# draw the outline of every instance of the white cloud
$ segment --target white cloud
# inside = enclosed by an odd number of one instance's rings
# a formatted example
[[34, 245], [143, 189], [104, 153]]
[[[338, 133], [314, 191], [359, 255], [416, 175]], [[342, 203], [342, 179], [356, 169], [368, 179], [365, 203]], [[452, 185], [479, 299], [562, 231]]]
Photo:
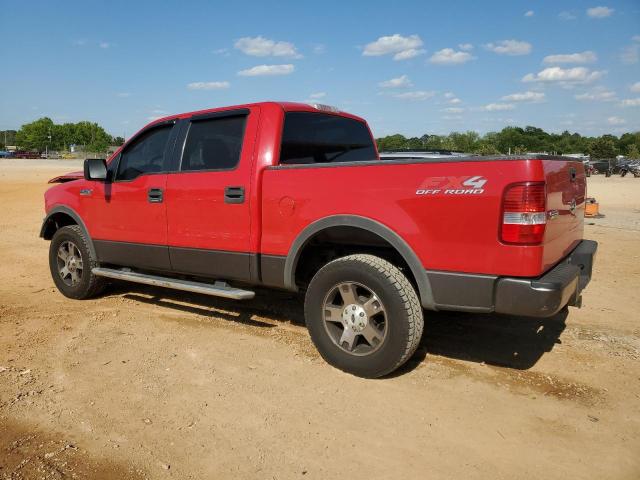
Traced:
[[302, 58], [302, 55], [298, 53], [293, 43], [281, 41], [276, 41], [259, 36], [257, 37], [245, 37], [238, 39], [233, 46], [247, 55], [261, 57], [265, 57], [270, 56], [279, 57]]
[[461, 43], [463, 44], [459, 44], [458, 47], [461, 50], [466, 51], [470, 51], [474, 49], [474, 45], [470, 43]]
[[103, 49], [107, 49], [111, 47], [111, 44], [108, 42], [100, 42], [99, 45], [99, 47]]
[[293, 64], [283, 64], [281, 65], [260, 65], [247, 69], [239, 71], [237, 75], [244, 76], [266, 76], [287, 75], [293, 73], [295, 69]]
[[392, 95], [396, 98], [406, 100], [426, 100], [433, 97], [436, 93], [433, 91], [409, 91], [411, 92], [397, 93]]
[[443, 96], [447, 99], [447, 103], [453, 105], [461, 104], [463, 102], [452, 92], [445, 92]]
[[123, 98], [130, 97], [131, 95], [131, 93], [127, 92], [120, 92], [115, 95], [118, 97]]
[[593, 89], [592, 91], [574, 95], [574, 99], [581, 101], [612, 101], [616, 100], [616, 93], [607, 89], [602, 87], [598, 87]]
[[632, 85], [631, 84], [630, 88], [629, 88], [631, 92], [635, 92], [636, 93], [640, 92], [640, 82], [637, 82]]
[[476, 58], [469, 53], [462, 51], [456, 51], [451, 48], [446, 48], [439, 51], [432, 55], [429, 61], [434, 64], [445, 65], [456, 65], [463, 64]]
[[528, 42], [516, 40], [510, 39], [512, 40], [505, 40], [499, 41], [495, 43], [489, 43], [485, 45], [485, 48], [492, 51], [497, 54], [513, 56], [526, 55], [530, 53], [532, 49], [532, 45]]
[[604, 6], [600, 6], [596, 7], [588, 8], [586, 12], [589, 17], [599, 19], [608, 17], [612, 15], [614, 11], [614, 9]]
[[567, 11], [562, 11], [564, 12], [559, 13], [558, 17], [563, 20], [574, 20], [577, 18], [576, 15], [571, 12]]
[[545, 93], [540, 92], [526, 91], [527, 92], [516, 93], [504, 96], [501, 99], [505, 101], [514, 102], [540, 102], [545, 100]]
[[450, 113], [461, 113], [465, 111], [465, 109], [460, 107], [449, 107], [442, 110], [442, 111]]
[[463, 118], [462, 116], [458, 115], [446, 115], [442, 116], [443, 121], [444, 120], [448, 120], [453, 121], [462, 120]]
[[212, 53], [216, 54], [217, 55], [225, 56], [225, 57], [230, 55], [230, 54], [227, 48], [220, 48], [212, 51]]
[[524, 15], [526, 17], [533, 17], [534, 15], [534, 11], [532, 10], [527, 11]]
[[503, 111], [516, 109], [514, 104], [506, 103], [491, 103], [482, 107], [482, 110], [491, 112], [492, 111]]
[[624, 107], [639, 107], [640, 105], [640, 98], [636, 98], [632, 99], [623, 99], [620, 105]]
[[405, 60], [425, 53], [425, 50], [421, 48], [424, 43], [418, 35], [412, 35], [405, 37], [399, 34], [395, 34], [390, 36], [381, 36], [377, 40], [366, 45], [363, 51], [363, 56], [380, 56], [394, 54], [394, 60]]
[[313, 48], [313, 53], [318, 55], [323, 54], [326, 52], [326, 46], [323, 44], [316, 44]]
[[632, 37], [631, 40], [635, 42], [640, 42], [640, 35], [636, 35]]
[[627, 122], [623, 119], [619, 117], [613, 116], [607, 118], [607, 123], [610, 125], [622, 125], [626, 123]]
[[640, 44], [633, 44], [629, 46], [624, 48], [623, 49], [620, 58], [622, 62], [629, 65], [638, 63], [640, 56]]
[[378, 85], [383, 88], [402, 88], [414, 86], [407, 75], [402, 75], [399, 77], [393, 78], [389, 80], [381, 82]]
[[229, 88], [230, 84], [228, 81], [212, 81], [208, 82], [193, 82], [188, 84], [187, 87], [190, 90], [209, 90], [224, 89]]
[[584, 84], [592, 82], [600, 78], [606, 74], [606, 71], [593, 71], [584, 67], [576, 67], [565, 69], [558, 67], [550, 67], [541, 71], [536, 74], [530, 73], [524, 76], [522, 82], [540, 82], [549, 83], [556, 82], [566, 84]]
[[314, 99], [315, 100], [321, 99], [327, 96], [326, 92], [317, 92], [315, 93], [311, 93], [309, 96], [310, 99]]
[[410, 59], [425, 53], [427, 51], [423, 49], [410, 49], [398, 53], [393, 56], [394, 60], [403, 60]]
[[592, 63], [597, 61], [597, 56], [594, 52], [590, 51], [585, 51], [580, 53], [566, 54], [560, 54], [550, 55], [543, 58], [543, 63], [548, 64], [554, 64], [571, 63], [575, 64], [588, 63]]

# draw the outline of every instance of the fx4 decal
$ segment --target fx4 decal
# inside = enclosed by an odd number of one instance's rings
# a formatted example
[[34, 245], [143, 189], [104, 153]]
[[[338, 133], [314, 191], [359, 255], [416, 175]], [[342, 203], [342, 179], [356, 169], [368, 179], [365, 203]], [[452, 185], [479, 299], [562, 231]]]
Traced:
[[441, 177], [430, 177], [425, 180], [416, 191], [416, 195], [436, 195], [440, 194], [451, 195], [476, 195], [484, 193], [484, 186], [487, 182], [487, 179], [481, 176], [464, 176], [460, 177], [454, 176], [443, 176]]

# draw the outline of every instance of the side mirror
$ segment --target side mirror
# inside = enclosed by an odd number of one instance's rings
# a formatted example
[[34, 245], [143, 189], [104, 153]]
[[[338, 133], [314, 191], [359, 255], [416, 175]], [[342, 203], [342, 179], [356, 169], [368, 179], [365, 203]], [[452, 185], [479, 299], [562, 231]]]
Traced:
[[107, 181], [107, 167], [105, 159], [86, 159], [84, 162], [84, 177], [86, 180], [97, 181]]

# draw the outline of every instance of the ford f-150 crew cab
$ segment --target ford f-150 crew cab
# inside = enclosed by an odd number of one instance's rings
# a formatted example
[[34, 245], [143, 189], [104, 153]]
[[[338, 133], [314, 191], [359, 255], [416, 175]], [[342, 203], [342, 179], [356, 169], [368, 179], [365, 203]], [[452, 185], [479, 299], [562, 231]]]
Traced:
[[107, 279], [118, 279], [237, 299], [253, 298], [252, 286], [264, 286], [305, 293], [305, 318], [311, 337], [324, 359], [340, 369], [364, 377], [378, 377], [395, 370], [413, 354], [422, 336], [424, 311], [451, 310], [548, 317], [568, 306], [581, 306], [581, 292], [590, 279], [597, 243], [582, 239], [586, 181], [583, 163], [569, 158], [549, 156], [398, 158], [381, 160], [365, 120], [323, 105], [265, 102], [175, 115], [154, 121], [138, 132], [107, 160], [85, 160], [84, 170], [52, 179], [55, 185], [45, 193], [46, 215], [40, 235], [50, 241], [50, 270], [56, 286], [65, 296], [79, 300], [98, 294]]

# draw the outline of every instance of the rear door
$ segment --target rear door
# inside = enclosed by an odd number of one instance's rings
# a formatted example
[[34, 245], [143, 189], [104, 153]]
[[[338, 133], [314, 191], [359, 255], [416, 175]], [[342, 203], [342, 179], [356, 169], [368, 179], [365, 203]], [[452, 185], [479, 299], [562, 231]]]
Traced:
[[103, 183], [95, 182], [92, 191], [88, 192], [89, 200], [89, 232], [94, 241], [99, 260], [104, 263], [151, 269], [170, 270], [167, 242], [167, 211], [164, 199], [168, 167], [173, 143], [175, 139], [174, 122], [170, 121], [149, 128], [139, 134], [127, 144], [118, 157], [109, 164], [111, 181]]
[[258, 125], [259, 110], [255, 107], [195, 116], [188, 120], [184, 126], [178, 144], [183, 143], [177, 171], [168, 175], [166, 187], [169, 253], [173, 270], [182, 273], [228, 279], [247, 280], [251, 278], [252, 255], [250, 251], [251, 180], [253, 171], [253, 155]]

